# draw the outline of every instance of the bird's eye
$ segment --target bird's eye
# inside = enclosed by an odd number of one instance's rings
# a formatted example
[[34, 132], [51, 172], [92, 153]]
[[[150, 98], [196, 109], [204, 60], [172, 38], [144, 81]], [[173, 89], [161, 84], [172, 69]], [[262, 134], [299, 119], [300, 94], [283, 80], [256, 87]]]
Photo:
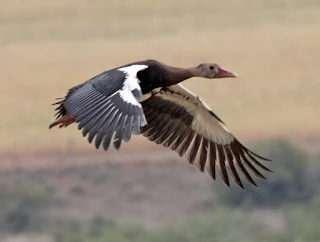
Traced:
[[214, 69], [214, 66], [211, 65], [210, 67], [209, 65], [209, 69], [212, 70]]

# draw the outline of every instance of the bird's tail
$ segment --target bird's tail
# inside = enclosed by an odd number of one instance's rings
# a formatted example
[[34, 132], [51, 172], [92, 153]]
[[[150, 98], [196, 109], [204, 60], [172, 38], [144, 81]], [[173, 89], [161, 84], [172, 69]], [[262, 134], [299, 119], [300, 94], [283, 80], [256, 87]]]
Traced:
[[66, 114], [67, 115], [62, 116], [55, 121], [49, 125], [49, 129], [50, 129], [55, 126], [58, 125], [59, 125], [59, 128], [66, 127], [74, 122], [75, 122], [75, 116]]

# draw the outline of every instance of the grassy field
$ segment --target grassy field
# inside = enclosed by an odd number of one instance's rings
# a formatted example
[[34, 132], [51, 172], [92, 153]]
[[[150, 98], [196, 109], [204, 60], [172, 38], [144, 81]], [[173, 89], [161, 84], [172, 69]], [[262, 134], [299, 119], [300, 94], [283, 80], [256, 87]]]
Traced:
[[[214, 61], [239, 74], [239, 79], [213, 80], [189, 79], [185, 85], [201, 96], [241, 139], [258, 138], [281, 135], [295, 137], [319, 134], [320, 129], [318, 109], [320, 84], [318, 73], [320, 58], [320, 3], [316, 0], [269, 0], [191, 1], [150, 1], [146, 0], [106, 1], [69, 0], [45, 1], [30, 0], [27, 4], [22, 0], [0, 1], [0, 60], [1, 82], [0, 109], [2, 114], [0, 124], [0, 152], [45, 150], [56, 149], [65, 150], [70, 145], [92, 149], [76, 130], [76, 127], [62, 130], [48, 130], [48, 124], [52, 121], [53, 109], [50, 105], [56, 97], [62, 97], [69, 88], [107, 69], [136, 60], [153, 58], [178, 66], [192, 66], [202, 62]], [[142, 144], [142, 138], [135, 138], [136, 143]]]

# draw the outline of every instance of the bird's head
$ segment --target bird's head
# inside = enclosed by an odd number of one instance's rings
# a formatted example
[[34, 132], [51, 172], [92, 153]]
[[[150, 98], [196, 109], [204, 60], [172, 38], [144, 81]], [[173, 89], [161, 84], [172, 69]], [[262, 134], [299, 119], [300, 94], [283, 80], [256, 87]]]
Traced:
[[233, 78], [237, 77], [237, 74], [235, 73], [230, 72], [221, 67], [217, 64], [213, 63], [202, 63], [195, 68], [197, 68], [198, 76], [201, 77], [212, 79], [213, 78]]

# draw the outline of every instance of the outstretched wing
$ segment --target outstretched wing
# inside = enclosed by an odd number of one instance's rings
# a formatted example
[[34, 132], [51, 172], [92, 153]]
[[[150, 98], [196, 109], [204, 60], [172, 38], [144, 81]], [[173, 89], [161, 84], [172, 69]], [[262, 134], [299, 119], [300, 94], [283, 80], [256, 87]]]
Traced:
[[116, 149], [120, 149], [122, 139], [127, 142], [131, 139], [131, 134], [140, 134], [140, 127], [146, 125], [146, 121], [141, 104], [137, 101], [142, 99], [142, 93], [136, 75], [138, 71], [148, 68], [146, 65], [132, 65], [105, 72], [70, 90], [63, 101], [59, 102], [60, 106], [57, 108], [58, 112], [58, 117], [66, 115], [73, 117], [78, 124], [78, 128], [82, 130], [83, 136], [87, 136], [90, 143], [95, 139], [95, 146], [98, 149], [102, 143], [104, 150], [107, 150], [112, 140]]
[[181, 156], [186, 156], [190, 164], [195, 164], [202, 172], [206, 169], [213, 179], [215, 179], [217, 170], [225, 184], [230, 185], [229, 180], [229, 173], [237, 185], [244, 188], [239, 176], [239, 172], [243, 175], [248, 182], [256, 186], [255, 182], [248, 171], [252, 172], [258, 177], [266, 179], [261, 173], [258, 168], [267, 171], [271, 171], [258, 161], [260, 160], [268, 160], [254, 153], [242, 145], [230, 132], [223, 123], [209, 108], [209, 107], [196, 96], [181, 85], [179, 84], [169, 87], [160, 89], [152, 96], [141, 103], [147, 120], [148, 124], [142, 128], [142, 134], [150, 140], [176, 151]]

